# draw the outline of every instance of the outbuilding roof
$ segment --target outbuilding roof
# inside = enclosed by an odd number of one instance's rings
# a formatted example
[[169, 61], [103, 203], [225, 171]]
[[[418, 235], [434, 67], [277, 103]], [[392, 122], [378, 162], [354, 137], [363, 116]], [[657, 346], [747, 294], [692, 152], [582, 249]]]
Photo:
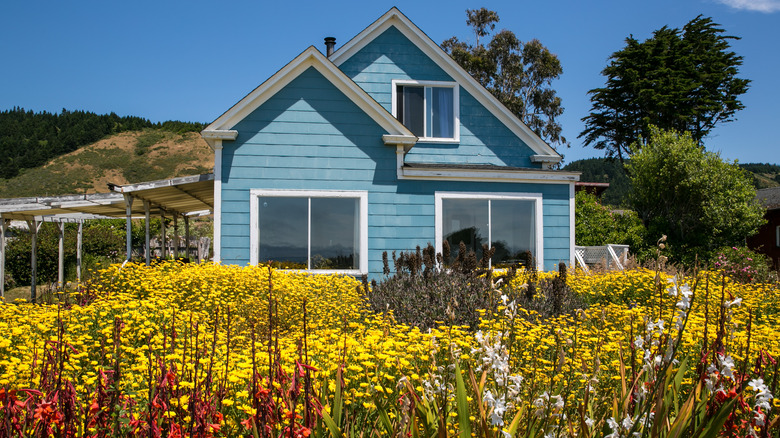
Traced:
[[780, 187], [772, 187], [774, 188], [759, 189], [757, 192], [756, 198], [763, 207], [768, 210], [773, 210], [780, 209]]

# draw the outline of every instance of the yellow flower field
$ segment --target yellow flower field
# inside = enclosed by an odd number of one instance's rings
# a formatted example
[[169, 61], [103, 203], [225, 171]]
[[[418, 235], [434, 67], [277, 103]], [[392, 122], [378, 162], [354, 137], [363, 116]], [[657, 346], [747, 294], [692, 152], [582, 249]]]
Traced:
[[[150, 429], [157, 436], [263, 436], [264, 426], [286, 436], [334, 435], [370, 429], [381, 435], [398, 430], [428, 430], [422, 419], [412, 420], [408, 412], [427, 408], [429, 424], [454, 435], [469, 427], [474, 434], [601, 436], [620, 428], [621, 412], [638, 405], [642, 385], [650, 389], [653, 375], [664, 375], [664, 352], [673, 344], [675, 357], [667, 372], [676, 372], [688, 358], [678, 389], [681, 404], [705, 373], [722, 384], [725, 391], [738, 384], [747, 412], [764, 415], [764, 430], [757, 422], [739, 427], [769, 432], [780, 408], [775, 396], [768, 398], [746, 379], [762, 376], [768, 392], [778, 384], [776, 359], [779, 355], [780, 292], [776, 285], [738, 285], [716, 273], [701, 273], [697, 278], [675, 279], [646, 270], [587, 275], [579, 272], [568, 276], [567, 285], [588, 304], [585, 309], [546, 318], [513, 305], [512, 295], [520, 293], [530, 277], [522, 271], [503, 291], [507, 301], [494, 312], [485, 312], [478, 333], [445, 324], [429, 332], [393, 322], [392, 315], [372, 313], [366, 303], [361, 282], [350, 277], [310, 275], [253, 267], [166, 263], [150, 267], [133, 264], [105, 269], [70, 305], [0, 303], [0, 400], [5, 404], [0, 419], [16, 418], [19, 430], [47, 430], [67, 436], [101, 436], [111, 430], [145, 437]], [[677, 318], [684, 325], [679, 344], [675, 344]], [[684, 294], [690, 294], [690, 307], [679, 305]], [[733, 359], [733, 379], [724, 366]], [[17, 410], [8, 407], [11, 400], [19, 401]], [[341, 429], [331, 431], [328, 417]], [[513, 429], [513, 418], [525, 420]], [[705, 371], [712, 364], [718, 372]]]

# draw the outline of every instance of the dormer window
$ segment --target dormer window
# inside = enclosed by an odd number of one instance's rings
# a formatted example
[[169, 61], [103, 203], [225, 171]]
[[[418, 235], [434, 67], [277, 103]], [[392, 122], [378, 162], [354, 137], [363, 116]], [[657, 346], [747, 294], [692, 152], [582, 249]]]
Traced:
[[459, 140], [459, 87], [453, 82], [412, 81], [394, 80], [393, 85], [393, 113], [397, 119], [422, 141], [435, 141], [451, 142]]

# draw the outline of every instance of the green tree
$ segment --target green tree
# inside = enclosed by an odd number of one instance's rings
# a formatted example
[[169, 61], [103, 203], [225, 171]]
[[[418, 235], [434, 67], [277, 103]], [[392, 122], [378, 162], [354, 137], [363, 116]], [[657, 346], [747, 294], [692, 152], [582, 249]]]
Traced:
[[753, 234], [763, 222], [763, 211], [754, 199], [756, 193], [749, 176], [734, 162], [724, 161], [717, 153], [705, 151], [689, 133], [682, 134], [651, 127], [649, 138], [640, 151], [634, 155], [627, 165], [632, 185], [629, 197], [632, 206], [647, 227], [650, 240], [667, 234], [671, 253], [679, 261], [690, 262], [697, 253], [702, 258], [708, 258], [718, 247], [742, 245], [746, 237]]
[[441, 46], [450, 56], [541, 138], [552, 145], [570, 145], [561, 134], [562, 128], [557, 119], [563, 112], [560, 98], [552, 87], [552, 81], [560, 77], [562, 69], [559, 59], [536, 39], [523, 43], [512, 31], [503, 30], [494, 35], [485, 46], [481, 40], [491, 34], [499, 20], [498, 13], [482, 8], [478, 10], [467, 10], [467, 24], [473, 28], [476, 39], [474, 46], [461, 41], [455, 36], [443, 42]]
[[575, 228], [576, 244], [586, 246], [598, 246], [608, 244], [625, 244], [629, 245], [633, 253], [639, 252], [644, 246], [646, 230], [636, 213], [632, 211], [615, 212], [601, 204], [596, 196], [583, 191], [576, 193], [575, 200]]
[[664, 129], [690, 133], [694, 141], [700, 143], [717, 124], [734, 120], [734, 113], [744, 107], [738, 98], [747, 91], [750, 80], [738, 78], [738, 67], [742, 65], [742, 57], [731, 51], [729, 41], [738, 37], [723, 35], [724, 30], [710, 18], [698, 16], [686, 24], [682, 30], [664, 27], [654, 32], [652, 37], [641, 43], [630, 35], [623, 49], [612, 54], [609, 64], [601, 73], [607, 78], [605, 87], [589, 90], [592, 106], [590, 114], [582, 119], [586, 126], [580, 135], [586, 145], [605, 150], [607, 157], [618, 158], [622, 161], [641, 147], [640, 138], [649, 138], [651, 124]]

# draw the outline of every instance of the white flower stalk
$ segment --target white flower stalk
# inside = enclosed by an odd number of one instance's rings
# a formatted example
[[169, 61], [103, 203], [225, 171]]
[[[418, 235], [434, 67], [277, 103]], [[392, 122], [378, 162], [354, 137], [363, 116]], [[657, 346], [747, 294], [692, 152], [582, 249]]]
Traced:
[[734, 378], [733, 372], [735, 365], [734, 360], [729, 356], [718, 353], [716, 357], [715, 363], [709, 365], [706, 370], [707, 376], [705, 379], [705, 385], [711, 393], [725, 392], [722, 382], [722, 378], [726, 377], [733, 380]]
[[770, 401], [774, 398], [772, 394], [766, 384], [764, 383], [763, 378], [757, 378], [748, 383], [756, 392], [755, 396], [756, 400], [755, 406], [761, 408], [767, 412], [771, 411], [771, 406]]
[[504, 397], [500, 396], [496, 399], [489, 389], [484, 396], [483, 399], [487, 407], [492, 408], [490, 415], [490, 421], [493, 426], [503, 426], [504, 422], [503, 417], [507, 409], [506, 401]]
[[[611, 430], [610, 434], [604, 436], [604, 438], [615, 438], [628, 437], [628, 431], [633, 427], [634, 423], [631, 417], [625, 416], [623, 420], [619, 422], [614, 419], [614, 417], [607, 419], [607, 423]], [[638, 432], [634, 432], [633, 436], [639, 436]]]

